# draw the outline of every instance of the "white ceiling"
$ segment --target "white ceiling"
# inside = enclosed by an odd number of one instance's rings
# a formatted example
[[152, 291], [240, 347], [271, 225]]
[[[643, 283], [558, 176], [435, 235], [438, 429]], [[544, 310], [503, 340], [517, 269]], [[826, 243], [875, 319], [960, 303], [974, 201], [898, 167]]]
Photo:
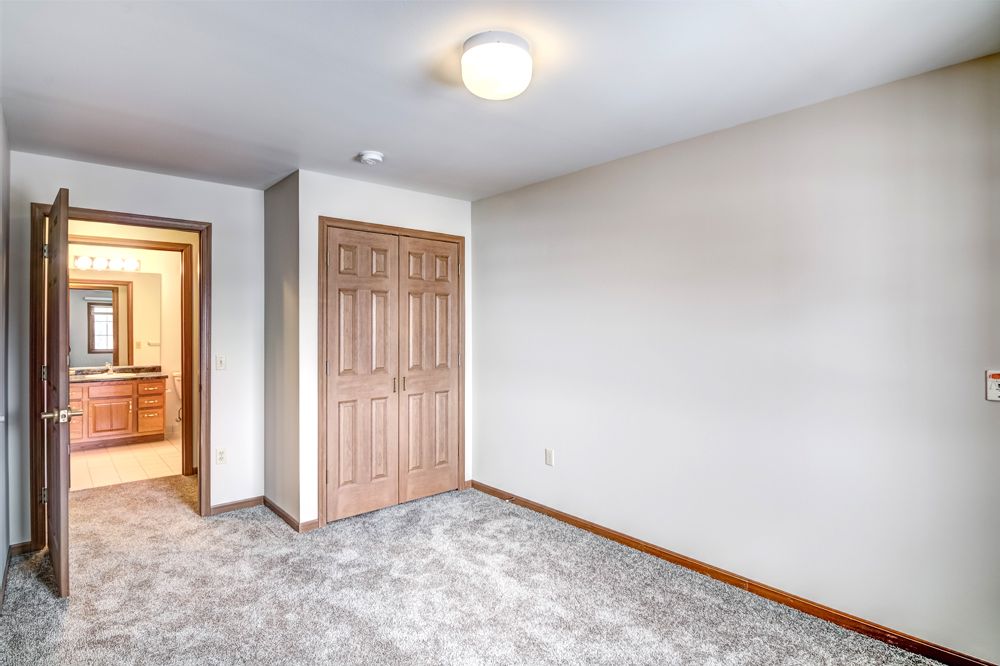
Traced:
[[[2, 99], [12, 148], [262, 188], [298, 167], [473, 200], [648, 149], [987, 54], [1000, 51], [1000, 0], [879, 0], [718, 2], [711, 0], [681, 0], [669, 2], [546, 2], [176, 3], [4, 2], [2, 6]], [[529, 39], [535, 58], [535, 79], [525, 94], [508, 102], [480, 101], [460, 86], [459, 60], [462, 41], [472, 33], [491, 28], [510, 29]], [[351, 160], [361, 148], [385, 151], [385, 165], [369, 169]]]

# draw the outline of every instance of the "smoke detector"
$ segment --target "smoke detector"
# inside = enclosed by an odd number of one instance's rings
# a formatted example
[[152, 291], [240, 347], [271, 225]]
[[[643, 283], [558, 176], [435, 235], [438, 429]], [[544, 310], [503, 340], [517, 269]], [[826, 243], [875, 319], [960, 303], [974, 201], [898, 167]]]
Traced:
[[367, 166], [375, 166], [382, 163], [384, 159], [384, 155], [382, 152], [373, 150], [364, 150], [359, 153], [356, 158], [358, 161]]

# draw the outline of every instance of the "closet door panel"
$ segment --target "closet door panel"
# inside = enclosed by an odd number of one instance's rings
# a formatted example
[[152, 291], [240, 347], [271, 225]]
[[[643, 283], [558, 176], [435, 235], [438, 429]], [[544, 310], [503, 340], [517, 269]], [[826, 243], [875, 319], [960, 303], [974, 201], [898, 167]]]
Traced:
[[327, 462], [327, 520], [336, 520], [398, 503], [398, 394], [395, 382], [398, 375], [398, 237], [394, 235], [329, 228], [327, 232], [327, 320], [324, 324], [327, 354], [326, 387], [328, 399], [326, 432]]
[[401, 357], [401, 373], [404, 378], [399, 410], [399, 500], [406, 501], [458, 488], [458, 405], [459, 367], [458, 363], [459, 319], [458, 247], [457, 243], [400, 237], [400, 297], [406, 305], [400, 309]]

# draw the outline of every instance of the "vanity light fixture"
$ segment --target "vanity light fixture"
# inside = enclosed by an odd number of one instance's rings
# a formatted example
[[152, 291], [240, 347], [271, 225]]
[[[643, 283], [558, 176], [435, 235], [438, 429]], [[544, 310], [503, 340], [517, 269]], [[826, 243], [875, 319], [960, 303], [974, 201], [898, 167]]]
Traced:
[[531, 82], [533, 65], [528, 42], [523, 38], [513, 33], [504, 31], [488, 31], [474, 35], [464, 42], [461, 64], [463, 84], [476, 96], [490, 100], [506, 100], [521, 95]]
[[80, 270], [93, 270], [102, 271], [106, 270], [136, 272], [140, 270], [140, 264], [139, 260], [132, 256], [120, 257], [93, 257], [84, 255], [74, 256], [73, 267]]

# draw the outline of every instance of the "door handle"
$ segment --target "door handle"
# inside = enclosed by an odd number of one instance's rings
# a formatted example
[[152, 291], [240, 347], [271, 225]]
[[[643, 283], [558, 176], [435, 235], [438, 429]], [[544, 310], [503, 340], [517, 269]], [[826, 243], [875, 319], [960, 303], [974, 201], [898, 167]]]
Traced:
[[60, 423], [67, 423], [71, 418], [84, 415], [82, 410], [62, 409], [40, 413], [40, 418], [44, 421], [48, 420]]

